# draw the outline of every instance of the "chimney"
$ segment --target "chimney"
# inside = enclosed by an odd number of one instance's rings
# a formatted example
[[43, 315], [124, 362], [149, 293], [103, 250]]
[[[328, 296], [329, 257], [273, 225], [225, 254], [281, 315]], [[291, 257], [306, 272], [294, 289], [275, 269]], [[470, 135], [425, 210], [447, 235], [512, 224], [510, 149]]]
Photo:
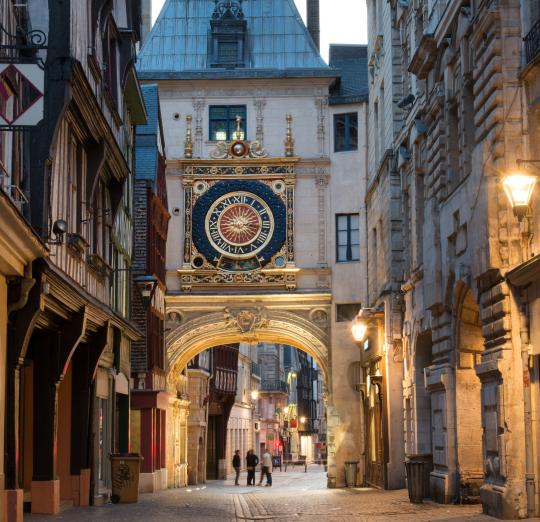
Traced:
[[319, 0], [306, 0], [307, 4], [307, 27], [310, 34], [317, 49], [320, 51], [320, 17]]
[[152, 25], [152, 0], [141, 0], [141, 38], [140, 45], [142, 46], [151, 29]]

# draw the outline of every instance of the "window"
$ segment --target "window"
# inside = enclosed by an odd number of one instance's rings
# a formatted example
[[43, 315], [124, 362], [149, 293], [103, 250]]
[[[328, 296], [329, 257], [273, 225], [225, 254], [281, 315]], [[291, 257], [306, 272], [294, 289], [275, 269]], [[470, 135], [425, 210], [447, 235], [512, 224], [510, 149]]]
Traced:
[[349, 322], [353, 320], [361, 309], [361, 303], [346, 303], [344, 304], [336, 304], [336, 322]]
[[222, 64], [230, 64], [235, 65], [238, 61], [238, 41], [219, 41], [218, 44], [218, 62]]
[[357, 150], [358, 148], [358, 124], [357, 113], [348, 113], [346, 114], [338, 114], [334, 115], [334, 148], [335, 152]]
[[336, 245], [337, 249], [337, 262], [359, 261], [359, 214], [342, 214], [336, 216], [337, 241]]
[[[246, 106], [210, 106], [209, 110], [210, 128], [209, 135], [211, 141], [229, 141], [234, 138], [245, 139], [246, 131]], [[236, 136], [235, 132], [237, 127], [236, 120], [238, 115], [241, 119], [240, 129], [241, 128], [240, 136]]]

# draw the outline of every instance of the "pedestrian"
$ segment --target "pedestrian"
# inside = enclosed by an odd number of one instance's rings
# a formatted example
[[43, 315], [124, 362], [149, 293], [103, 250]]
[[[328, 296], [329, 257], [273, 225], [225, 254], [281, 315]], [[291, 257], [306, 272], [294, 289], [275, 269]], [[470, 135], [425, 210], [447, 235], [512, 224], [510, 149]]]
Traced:
[[239, 487], [239, 481], [241, 466], [240, 450], [235, 450], [235, 453], [232, 460], [232, 465], [234, 469], [236, 474], [235, 477], [235, 485]]
[[261, 476], [259, 486], [263, 485], [262, 484], [263, 477], [266, 476], [266, 482], [265, 486], [269, 487], [272, 486], [272, 457], [267, 448], [262, 457]]
[[254, 450], [250, 449], [247, 454], [246, 458], [247, 476], [247, 486], [255, 485], [255, 468], [259, 462], [259, 458], [254, 452]]

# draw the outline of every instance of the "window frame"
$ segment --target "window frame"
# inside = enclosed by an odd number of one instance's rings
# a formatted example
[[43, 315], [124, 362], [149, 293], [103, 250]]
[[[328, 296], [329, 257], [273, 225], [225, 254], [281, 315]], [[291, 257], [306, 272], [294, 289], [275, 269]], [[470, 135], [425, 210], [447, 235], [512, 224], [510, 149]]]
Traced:
[[[333, 117], [334, 143], [334, 152], [357, 151], [358, 149], [358, 112], [351, 112], [334, 114]], [[339, 118], [343, 118], [344, 132], [344, 146], [338, 146], [338, 129], [337, 124]], [[356, 133], [356, 143], [352, 145], [351, 140], [350, 132], [351, 126], [351, 120], [354, 116], [355, 121]]]
[[[209, 105], [208, 116], [209, 120], [208, 125], [208, 133], [209, 141], [214, 142], [218, 142], [223, 141], [227, 142], [232, 140], [232, 135], [235, 130], [234, 123], [235, 125], [235, 118], [239, 111], [231, 109], [243, 108], [244, 114], [242, 120], [244, 136], [242, 140], [247, 140], [247, 105]], [[225, 140], [218, 140], [213, 137], [212, 132], [212, 123], [216, 121], [226, 122], [226, 131], [227, 135]], [[226, 108], [227, 113], [226, 118], [212, 118], [212, 109], [222, 109]], [[236, 113], [231, 117], [232, 112]], [[229, 127], [232, 122], [233, 127]]]
[[[335, 215], [335, 229], [336, 233], [335, 237], [336, 257], [336, 263], [343, 263], [360, 262], [360, 217], [359, 213], [339, 213]], [[347, 217], [347, 245], [341, 245], [339, 241], [339, 217]], [[353, 245], [351, 236], [353, 230], [351, 224], [351, 217], [355, 215], [358, 219], [358, 245]], [[346, 246], [346, 259], [340, 259], [339, 250], [340, 246]], [[352, 250], [352, 246], [358, 246], [358, 258], [353, 260]]]

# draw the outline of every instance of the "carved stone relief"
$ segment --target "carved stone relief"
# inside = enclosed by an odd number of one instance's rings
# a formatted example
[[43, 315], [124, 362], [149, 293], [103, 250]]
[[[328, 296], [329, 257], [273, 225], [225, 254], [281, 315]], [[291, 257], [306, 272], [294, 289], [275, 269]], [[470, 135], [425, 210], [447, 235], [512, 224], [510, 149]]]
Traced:
[[328, 175], [324, 169], [320, 169], [318, 177], [315, 179], [318, 192], [318, 263], [320, 267], [327, 267], [326, 246], [326, 192], [328, 184]]
[[317, 128], [318, 150], [319, 155], [322, 156], [324, 155], [325, 147], [325, 122], [326, 110], [328, 106], [328, 97], [317, 97], [315, 102], [317, 109]]
[[203, 97], [204, 93], [202, 92], [198, 92], [197, 97], [193, 98], [193, 107], [195, 115], [195, 138], [194, 155], [197, 157], [202, 157], [203, 145], [203, 111], [206, 103]]

